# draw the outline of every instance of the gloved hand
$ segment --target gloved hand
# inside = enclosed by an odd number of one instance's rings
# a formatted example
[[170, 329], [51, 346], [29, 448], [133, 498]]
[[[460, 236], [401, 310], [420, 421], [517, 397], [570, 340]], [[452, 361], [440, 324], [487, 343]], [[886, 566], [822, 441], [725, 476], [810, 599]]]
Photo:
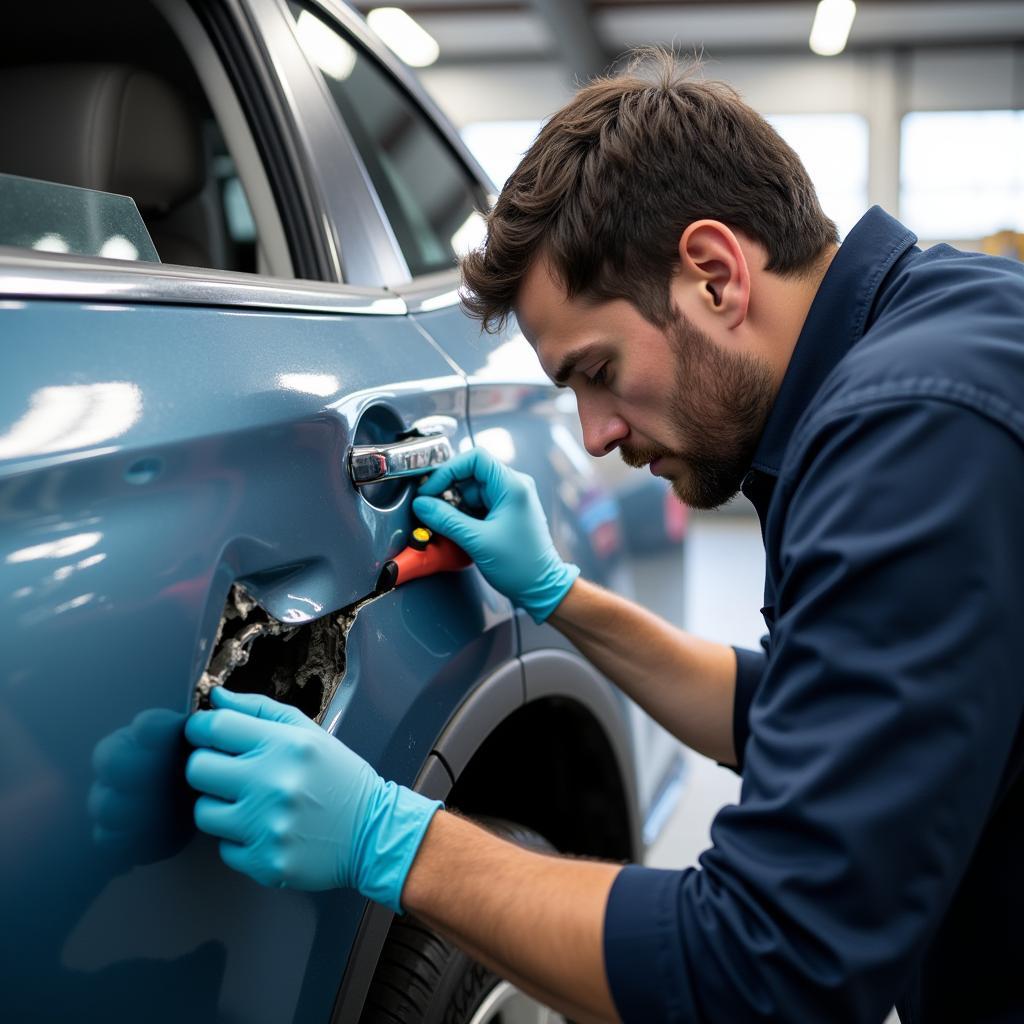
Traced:
[[100, 740], [93, 751], [92, 761], [95, 778], [88, 794], [88, 810], [93, 822], [93, 838], [98, 847], [127, 856], [134, 863], [146, 863], [172, 856], [195, 834], [192, 818], [193, 795], [181, 777], [188, 749], [184, 739], [185, 714], [165, 708], [149, 708], [137, 714], [130, 724], [121, 727]]
[[[420, 494], [413, 502], [413, 512], [428, 527], [452, 540], [471, 556], [487, 581], [516, 605], [525, 609], [537, 623], [543, 622], [560, 603], [580, 573], [579, 567], [563, 561], [555, 549], [533, 479], [500, 463], [483, 449], [475, 448], [438, 467], [420, 487]], [[468, 506], [487, 513], [484, 519], [475, 519], [436, 497], [456, 483]]]
[[240, 694], [216, 686], [210, 693], [214, 710], [194, 712], [186, 726], [186, 738], [198, 748], [187, 761], [186, 778], [202, 795], [195, 804], [195, 822], [201, 830], [221, 839], [220, 854], [226, 864], [265, 885], [314, 890], [348, 886], [401, 914], [400, 897], [404, 882], [434, 813], [442, 804], [380, 777], [367, 762], [296, 709], [260, 695]]

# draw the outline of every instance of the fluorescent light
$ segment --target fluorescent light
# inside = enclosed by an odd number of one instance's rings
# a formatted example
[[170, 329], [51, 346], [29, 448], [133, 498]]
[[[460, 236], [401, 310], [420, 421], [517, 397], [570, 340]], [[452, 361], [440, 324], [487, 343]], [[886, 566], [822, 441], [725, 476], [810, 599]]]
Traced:
[[370, 26], [401, 60], [412, 67], [425, 67], [434, 63], [439, 57], [439, 46], [433, 38], [403, 10], [393, 7], [382, 7], [370, 11], [367, 16], [367, 21]]
[[819, 0], [809, 39], [810, 50], [819, 55], [830, 56], [839, 54], [845, 47], [856, 12], [855, 0]]
[[350, 76], [356, 63], [356, 51], [339, 34], [322, 21], [304, 9], [299, 15], [296, 26], [298, 39], [307, 56], [327, 75], [341, 82]]

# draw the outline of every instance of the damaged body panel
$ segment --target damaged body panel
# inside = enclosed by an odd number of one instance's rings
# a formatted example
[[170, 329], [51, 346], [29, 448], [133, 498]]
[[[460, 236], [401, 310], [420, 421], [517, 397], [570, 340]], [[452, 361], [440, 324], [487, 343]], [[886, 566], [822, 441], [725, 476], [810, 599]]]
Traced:
[[[224, 685], [239, 692], [261, 693], [298, 708], [321, 725], [331, 701], [345, 674], [347, 638], [361, 607], [382, 595], [372, 594], [337, 612], [301, 625], [288, 624], [274, 618], [258, 605], [240, 583], [232, 587], [219, 627], [209, 664], [198, 680], [194, 692], [193, 709], [208, 709], [211, 689]], [[266, 638], [275, 638], [278, 643], [260, 643]]]
[[[0, 45], [0, 71], [48, 67], [46, 90], [32, 90], [35, 131], [12, 133], [4, 152], [32, 168], [53, 157], [53, 182], [71, 173], [75, 147], [61, 143], [82, 95], [111, 96], [118, 80], [137, 83], [142, 122], [161, 130], [134, 134], [175, 151], [154, 177], [185, 175], [168, 204], [136, 202], [163, 263], [137, 261], [116, 235], [110, 259], [71, 255], [46, 224], [27, 224], [39, 249], [0, 245], [0, 339], [5, 359], [0, 401], [0, 810], [0, 893], [4, 1020], [123, 1020], [126, 1006], [153, 1024], [203, 1021], [357, 1023], [363, 1003], [346, 970], [368, 946], [357, 939], [368, 903], [352, 891], [302, 892], [264, 888], [224, 866], [217, 841], [194, 830], [182, 724], [218, 684], [293, 703], [390, 780], [446, 794], [463, 764], [497, 764], [499, 773], [462, 781], [482, 811], [495, 787], [553, 821], [573, 821], [572, 765], [585, 765], [616, 728], [616, 749], [633, 750], [625, 698], [605, 696], [582, 741], [560, 725], [593, 702], [558, 665], [547, 692], [531, 679], [529, 658], [568, 641], [516, 614], [474, 567], [425, 576], [406, 558], [416, 477], [375, 476], [356, 486], [351, 455], [444, 431], [429, 460], [480, 445], [535, 475], [559, 551], [599, 583], [615, 585], [615, 505], [580, 465], [555, 394], [515, 326], [486, 336], [459, 311], [455, 242], [472, 234], [468, 206], [486, 207], [489, 184], [414, 80], [347, 5], [263, 0], [110, 0], [100, 3], [12, 7]], [[502, 678], [501, 716], [537, 695], [570, 710], [556, 719], [530, 714], [480, 761], [499, 717], [464, 715], [456, 747], [446, 729], [490, 679]], [[365, 101], [340, 110], [308, 45], [334, 33], [359, 66], [330, 87], [366, 89]], [[96, 104], [90, 138], [99, 165], [118, 166], [104, 142], [130, 136], [102, 118], [131, 104]], [[637, 854], [628, 825], [609, 818], [605, 827], [628, 841], [599, 848], [581, 827], [572, 850]], [[377, 187], [396, 174], [388, 189], [417, 216], [397, 232]], [[96, 783], [127, 787], [132, 800], [111, 808], [94, 796]], [[596, 783], [587, 806], [610, 807], [609, 795]], [[633, 800], [629, 773], [604, 763]], [[364, 107], [372, 116], [352, 132], [349, 114]], [[98, 73], [103, 90], [73, 84]], [[370, 163], [357, 144], [382, 150]], [[450, 764], [435, 745], [447, 734]], [[417, 263], [402, 248], [422, 244]]]
[[[351, 892], [302, 897], [261, 891], [224, 868], [215, 843], [195, 834], [178, 852], [151, 863], [126, 864], [123, 853], [94, 846], [88, 801], [96, 747], [153, 708], [184, 713], [196, 706], [198, 680], [262, 692], [293, 702], [399, 783], [413, 784], [434, 737], [472, 686], [477, 669], [515, 657], [515, 624], [510, 607], [468, 570], [455, 582], [424, 580], [355, 611], [408, 537], [413, 479], [389, 495], [362, 495], [349, 480], [347, 452], [359, 440], [384, 440], [428, 416], [455, 419], [454, 447], [469, 444], [465, 382], [408, 318], [265, 309], [224, 311], [199, 305], [105, 302], [37, 300], [0, 303], [3, 337], [10, 353], [0, 403], [0, 645], [4, 652], [0, 729], [9, 755], [0, 797], [25, 810], [5, 836], [1, 885], [7, 928], [0, 944], [5, 963], [23, 965], [5, 984], [5, 1012], [14, 1020], [38, 1019], [40, 991], [57, 1019], [66, 1019], [87, 992], [91, 1015], [117, 1020], [125, 1004], [145, 1005], [152, 1020], [229, 1018], [271, 1024], [292, 1018], [305, 1000], [329, 1014], [364, 905]], [[52, 430], [36, 444], [24, 424], [50, 421], [73, 402], [90, 430], [65, 446]], [[267, 930], [275, 936], [272, 957], [260, 970], [223, 970], [223, 955], [236, 964], [259, 964]], [[167, 761], [167, 785], [185, 787], [180, 762]], [[167, 994], [165, 1006], [152, 1011], [154, 985]], [[327, 968], [308, 973], [311, 956]]]

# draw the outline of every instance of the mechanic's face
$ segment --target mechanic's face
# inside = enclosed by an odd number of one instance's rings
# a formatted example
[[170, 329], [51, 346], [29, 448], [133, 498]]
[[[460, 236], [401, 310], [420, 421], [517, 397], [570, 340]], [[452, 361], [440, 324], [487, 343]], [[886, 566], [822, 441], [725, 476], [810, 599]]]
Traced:
[[518, 323], [535, 348], [544, 370], [558, 385], [571, 387], [576, 396], [586, 449], [596, 457], [618, 448], [625, 463], [669, 479], [678, 498], [696, 508], [716, 508], [735, 494], [749, 465], [774, 399], [774, 384], [768, 364], [749, 354], [728, 350], [680, 314], [664, 331], [649, 322], [627, 300], [594, 301], [571, 299], [540, 261], [525, 277], [516, 306]]

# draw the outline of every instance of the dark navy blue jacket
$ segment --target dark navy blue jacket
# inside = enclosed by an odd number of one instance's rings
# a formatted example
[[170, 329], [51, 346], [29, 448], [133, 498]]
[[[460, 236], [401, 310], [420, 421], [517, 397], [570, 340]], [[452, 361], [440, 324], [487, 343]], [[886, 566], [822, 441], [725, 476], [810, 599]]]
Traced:
[[879, 1024], [895, 1001], [904, 1024], [1024, 1021], [1024, 417], [1024, 266], [939, 245], [922, 253], [912, 233], [875, 207], [855, 227], [834, 258], [810, 309], [743, 489], [760, 516], [766, 552], [764, 652], [739, 651], [734, 730], [743, 779], [741, 801], [718, 814], [700, 868], [674, 871], [626, 867], [613, 885], [605, 920], [605, 962], [616, 1007], [627, 1023], [780, 1021], [802, 1024]]

